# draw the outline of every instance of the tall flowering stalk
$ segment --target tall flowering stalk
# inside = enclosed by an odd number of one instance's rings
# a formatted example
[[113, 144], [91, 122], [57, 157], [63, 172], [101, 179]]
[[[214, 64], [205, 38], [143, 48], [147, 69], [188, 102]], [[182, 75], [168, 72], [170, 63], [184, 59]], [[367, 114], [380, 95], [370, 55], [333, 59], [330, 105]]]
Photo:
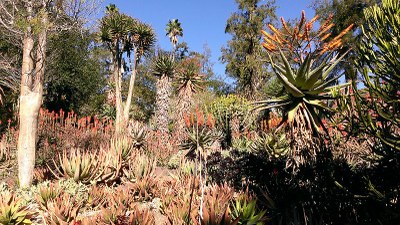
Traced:
[[207, 158], [210, 152], [211, 147], [214, 142], [218, 137], [214, 132], [215, 120], [211, 114], [206, 115], [197, 108], [196, 107], [196, 112], [189, 115], [184, 116], [188, 138], [181, 146], [182, 149], [187, 151], [186, 155], [195, 157], [196, 167], [195, 171], [198, 175], [200, 179], [200, 183], [201, 195], [200, 200], [199, 219], [199, 223], [202, 218], [204, 194], [206, 185], [207, 177], [206, 170], [205, 170], [207, 163]]

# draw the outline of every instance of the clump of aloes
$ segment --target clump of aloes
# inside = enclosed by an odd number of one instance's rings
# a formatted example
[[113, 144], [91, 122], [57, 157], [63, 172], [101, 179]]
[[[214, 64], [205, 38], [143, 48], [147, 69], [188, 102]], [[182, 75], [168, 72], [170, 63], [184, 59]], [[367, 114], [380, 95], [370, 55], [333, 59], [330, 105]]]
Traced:
[[[334, 84], [340, 76], [331, 76], [333, 70], [346, 54], [339, 55], [336, 50], [341, 48], [342, 44], [342, 37], [353, 28], [352, 24], [335, 37], [331, 37], [330, 29], [335, 25], [331, 23], [332, 15], [316, 32], [312, 29], [314, 24], [318, 17], [318, 15], [309, 21], [306, 20], [304, 10], [300, 21], [295, 27], [289, 27], [281, 17], [282, 29], [278, 30], [273, 25], [269, 24], [268, 26], [272, 34], [262, 30], [264, 37], [263, 47], [270, 53], [270, 57], [271, 67], [283, 85], [287, 94], [277, 99], [267, 100], [257, 102], [259, 110], [274, 108], [282, 109], [283, 117], [281, 125], [288, 123], [293, 128], [298, 128], [320, 133], [325, 129], [320, 116], [329, 114], [333, 110], [327, 106], [326, 101], [333, 98], [330, 92], [330, 88], [338, 88]], [[278, 58], [273, 60], [271, 54]]]

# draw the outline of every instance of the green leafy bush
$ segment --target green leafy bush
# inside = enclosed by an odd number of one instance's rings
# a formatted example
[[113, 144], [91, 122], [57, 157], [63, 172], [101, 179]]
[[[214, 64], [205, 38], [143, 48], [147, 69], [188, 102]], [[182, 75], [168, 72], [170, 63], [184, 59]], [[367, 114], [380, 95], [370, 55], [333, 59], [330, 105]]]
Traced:
[[363, 35], [363, 39], [359, 46], [359, 51], [357, 63], [362, 73], [363, 81], [365, 89], [358, 91], [357, 84], [354, 80], [353, 84], [354, 88], [357, 92], [357, 105], [361, 120], [367, 131], [378, 139], [382, 143], [391, 149], [400, 150], [400, 46], [400, 42], [399, 38], [400, 34], [400, 16], [400, 5], [399, 1], [393, 0], [383, 0], [381, 5], [375, 5], [364, 10], [364, 16], [367, 23], [362, 27]]

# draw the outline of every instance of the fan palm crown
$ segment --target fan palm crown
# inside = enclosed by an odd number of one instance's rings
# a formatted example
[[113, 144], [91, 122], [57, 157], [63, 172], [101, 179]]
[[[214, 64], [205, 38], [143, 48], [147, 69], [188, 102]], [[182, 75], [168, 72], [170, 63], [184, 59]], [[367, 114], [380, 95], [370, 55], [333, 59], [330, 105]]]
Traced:
[[178, 36], [183, 36], [183, 30], [181, 26], [181, 24], [178, 19], [172, 19], [171, 21], [170, 19], [167, 25], [166, 32], [167, 32], [166, 34], [170, 39], [170, 40], [173, 45], [174, 48], [174, 50], [178, 41]]

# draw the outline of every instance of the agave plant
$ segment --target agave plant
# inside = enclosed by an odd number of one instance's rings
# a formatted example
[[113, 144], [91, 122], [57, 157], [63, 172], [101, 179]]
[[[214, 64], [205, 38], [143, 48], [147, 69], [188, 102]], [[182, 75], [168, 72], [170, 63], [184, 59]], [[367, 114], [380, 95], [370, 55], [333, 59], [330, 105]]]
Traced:
[[[329, 29], [334, 25], [330, 23], [330, 19], [324, 23], [313, 37], [311, 28], [318, 17], [306, 22], [304, 10], [300, 21], [294, 29], [289, 29], [282, 17], [283, 31], [279, 31], [270, 24], [269, 27], [273, 34], [273, 36], [263, 30], [264, 40], [263, 46], [269, 53], [276, 53], [278, 60], [274, 61], [270, 55], [271, 66], [278, 78], [281, 82], [286, 90], [287, 94], [277, 99], [258, 101], [256, 109], [263, 110], [273, 108], [280, 108], [284, 111], [282, 125], [286, 122], [293, 126], [312, 130], [320, 133], [322, 128], [326, 131], [320, 117], [321, 112], [326, 114], [333, 111], [325, 102], [333, 98], [329, 90], [338, 86], [332, 85], [338, 80], [341, 75], [331, 77], [331, 73], [338, 63], [342, 60], [346, 53], [342, 55], [335, 54], [334, 51], [342, 46], [342, 37], [352, 28], [352, 24], [329, 42], [323, 43], [330, 36]], [[289, 61], [287, 55], [292, 57]]]
[[155, 224], [155, 220], [154, 216], [149, 209], [145, 208], [146, 209], [140, 209], [139, 207], [135, 206], [131, 212], [129, 216], [128, 223], [126, 224], [133, 225], [150, 225]]
[[0, 196], [0, 224], [7, 225], [25, 225], [32, 224], [31, 218], [32, 219], [35, 215], [36, 214], [32, 212], [27, 209], [27, 206], [22, 206], [22, 200], [15, 197], [14, 193], [1, 193]]
[[198, 156], [202, 155], [204, 158], [208, 154], [208, 150], [210, 150], [213, 143], [218, 140], [221, 139], [222, 135], [214, 129], [215, 121], [211, 114], [206, 115], [202, 112], [196, 109], [196, 113], [191, 113], [189, 116], [185, 115], [184, 120], [186, 124], [186, 131], [187, 137], [184, 141], [180, 146], [181, 149], [185, 151], [187, 156]]
[[128, 161], [132, 153], [133, 149], [132, 141], [130, 140], [126, 137], [119, 137], [116, 139], [112, 139], [110, 143], [110, 150], [115, 152], [118, 155], [120, 155], [124, 165], [125, 164], [128, 162]]

